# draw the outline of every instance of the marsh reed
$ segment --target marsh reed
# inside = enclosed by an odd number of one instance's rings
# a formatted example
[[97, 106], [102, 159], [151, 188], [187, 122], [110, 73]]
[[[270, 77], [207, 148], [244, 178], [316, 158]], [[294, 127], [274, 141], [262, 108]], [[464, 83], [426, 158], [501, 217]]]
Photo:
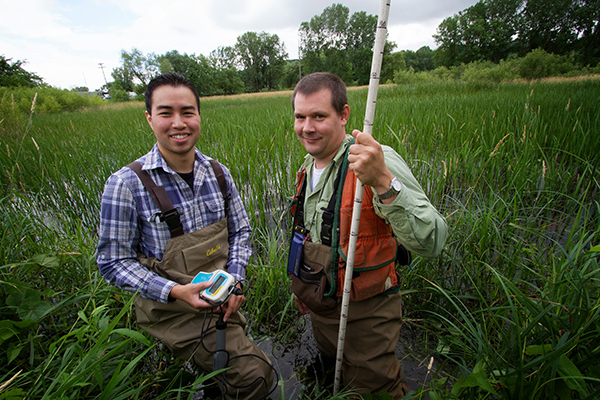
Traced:
[[[441, 257], [432, 260], [416, 257], [411, 269], [401, 269], [407, 323], [417, 328], [428, 360], [435, 358], [431, 383], [410, 393], [413, 398], [465, 398], [546, 399], [559, 392], [561, 398], [596, 398], [600, 392], [600, 301], [598, 256], [600, 240], [600, 80], [495, 84], [435, 83], [381, 87], [373, 136], [401, 153], [437, 208], [449, 219], [450, 237]], [[155, 139], [144, 118], [141, 102], [138, 106], [41, 115], [35, 112], [0, 129], [0, 235], [3, 241], [0, 250], [0, 358], [0, 397], [21, 398], [191, 398], [194, 386], [206, 377], [197, 378], [136, 328], [129, 294], [108, 286], [98, 275], [94, 256], [100, 197], [107, 175], [149, 150]], [[230, 168], [246, 206], [254, 229], [254, 254], [248, 271], [252, 289], [246, 305], [253, 337], [267, 336], [284, 345], [294, 343], [299, 316], [290, 302], [289, 282], [284, 272], [290, 219], [285, 210], [303, 154], [294, 132], [289, 92], [281, 95], [202, 99], [202, 135], [197, 147]], [[361, 127], [367, 89], [349, 91], [352, 113], [348, 128]]]

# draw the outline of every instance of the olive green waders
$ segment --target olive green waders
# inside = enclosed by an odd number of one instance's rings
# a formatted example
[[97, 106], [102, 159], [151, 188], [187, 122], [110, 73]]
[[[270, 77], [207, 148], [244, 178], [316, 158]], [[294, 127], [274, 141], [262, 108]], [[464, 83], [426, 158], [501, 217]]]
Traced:
[[[391, 394], [394, 399], [400, 399], [409, 391], [406, 383], [402, 378], [402, 367], [395, 354], [395, 347], [399, 340], [399, 335], [402, 324], [402, 307], [401, 294], [399, 292], [392, 294], [380, 294], [364, 300], [350, 302], [348, 310], [345, 343], [342, 364], [342, 386], [348, 386], [358, 394], [374, 393], [385, 391]], [[316, 284], [329, 285], [315, 277], [302, 289], [300, 280], [293, 279], [294, 293], [309, 307], [314, 336], [321, 354], [335, 360], [337, 350], [341, 305], [341, 300], [331, 308], [332, 297], [322, 298], [322, 293], [326, 291]], [[309, 264], [314, 272], [330, 278], [331, 247], [321, 244], [307, 242], [303, 250], [304, 263]], [[317, 298], [311, 299], [307, 292], [311, 292], [315, 296], [321, 296], [321, 304]]]
[[[205, 311], [196, 309], [179, 300], [172, 301], [166, 304], [138, 297], [135, 304], [138, 324], [153, 336], [163, 341], [176, 357], [186, 360], [193, 360], [203, 371], [213, 371], [213, 353], [216, 347], [216, 331], [215, 326], [218, 316], [216, 309], [209, 309], [204, 322]], [[194, 276], [201, 271], [208, 272], [225, 268], [228, 257], [228, 241], [227, 218], [194, 232], [172, 238], [168, 243], [163, 259], [138, 257], [139, 262], [151, 270], [166, 278], [183, 285], [191, 282]], [[227, 321], [226, 340], [226, 349], [229, 355], [228, 371], [224, 374], [226, 383], [222, 389], [228, 399], [259, 399], [265, 396], [271, 387], [273, 380], [271, 367], [267, 364], [268, 358], [252, 341], [247, 338], [244, 331], [247, 320], [237, 311]], [[222, 374], [216, 377], [221, 383]]]

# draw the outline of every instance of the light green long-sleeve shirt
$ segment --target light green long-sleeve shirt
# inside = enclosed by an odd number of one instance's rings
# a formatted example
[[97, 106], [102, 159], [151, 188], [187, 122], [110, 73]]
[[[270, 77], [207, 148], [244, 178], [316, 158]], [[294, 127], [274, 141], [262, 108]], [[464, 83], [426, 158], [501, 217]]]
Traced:
[[[375, 193], [373, 202], [377, 214], [390, 225], [396, 237], [407, 249], [416, 254], [426, 257], [434, 257], [439, 255], [446, 241], [447, 233], [447, 224], [445, 219], [434, 207], [413, 175], [406, 163], [398, 153], [390, 147], [382, 146], [386, 165], [390, 172], [402, 182], [402, 188], [400, 192], [391, 204], [382, 204]], [[324, 170], [316, 186], [311, 191], [310, 184], [314, 166], [314, 158], [308, 154], [304, 160], [307, 183], [304, 207], [304, 225], [311, 233], [312, 241], [320, 242], [320, 235], [322, 219], [322, 213], [321, 209], [326, 207], [333, 193], [333, 185], [338, 170], [342, 164], [345, 151], [351, 142], [352, 137], [347, 135], [333, 159]]]

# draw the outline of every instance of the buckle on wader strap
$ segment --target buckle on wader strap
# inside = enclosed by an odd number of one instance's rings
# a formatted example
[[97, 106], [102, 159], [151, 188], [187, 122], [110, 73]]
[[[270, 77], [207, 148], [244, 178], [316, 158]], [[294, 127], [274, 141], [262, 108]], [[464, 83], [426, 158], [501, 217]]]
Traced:
[[[339, 242], [338, 234], [339, 232], [339, 219], [340, 205], [344, 182], [348, 168], [347, 155], [349, 150], [346, 150], [346, 154], [335, 178], [333, 186], [333, 192], [327, 207], [320, 208], [323, 212], [322, 216], [321, 233], [321, 240], [322, 244], [332, 247], [333, 243], [337, 249]], [[334, 261], [337, 263], [338, 260], [332, 260], [332, 264]]]
[[175, 208], [162, 212], [159, 216], [159, 220], [166, 223], [169, 228], [172, 237], [179, 236], [183, 234], [183, 229], [180, 218], [181, 213]]
[[164, 187], [156, 185], [155, 183], [147, 171], [143, 170], [141, 164], [137, 162], [132, 162], [127, 166], [130, 168], [136, 173], [156, 204], [158, 205], [162, 212], [159, 216], [161, 222], [167, 222], [172, 238], [174, 237], [183, 235], [183, 228], [179, 217], [180, 214], [174, 207]]
[[332, 241], [332, 233], [334, 222], [334, 215], [332, 212], [328, 212], [328, 208], [322, 208], [323, 212], [322, 218], [321, 233], [321, 242], [325, 245], [331, 247]]
[[[166, 222], [172, 237], [180, 236], [184, 234], [183, 227], [181, 223], [179, 211], [173, 205], [164, 187], [156, 185], [150, 176], [147, 171], [143, 170], [141, 164], [136, 161], [126, 165], [136, 173], [156, 204], [158, 205], [162, 212], [159, 216], [160, 222]], [[209, 160], [212, 167], [224, 200], [225, 217], [228, 216], [230, 196], [227, 192], [226, 182], [223, 171], [219, 163], [215, 160]]]

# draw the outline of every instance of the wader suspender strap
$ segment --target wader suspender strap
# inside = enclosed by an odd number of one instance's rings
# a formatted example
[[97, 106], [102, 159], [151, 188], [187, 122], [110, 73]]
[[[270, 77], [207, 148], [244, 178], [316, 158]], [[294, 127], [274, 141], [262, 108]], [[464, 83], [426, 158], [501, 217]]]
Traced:
[[227, 187], [223, 171], [220, 164], [216, 160], [212, 159], [208, 161], [211, 163], [211, 164], [220, 188], [224, 201], [225, 216], [228, 216], [230, 196], [227, 192]]
[[183, 228], [179, 217], [179, 213], [170, 200], [166, 191], [163, 186], [157, 186], [148, 173], [142, 169], [142, 165], [137, 162], [132, 162], [127, 166], [130, 168], [136, 173], [151, 196], [162, 212], [159, 217], [161, 222], [166, 222], [171, 233], [171, 237], [174, 237], [183, 235]]
[[[142, 169], [142, 165], [137, 162], [131, 162], [128, 166], [136, 173], [151, 196], [162, 212], [159, 217], [161, 222], [166, 222], [171, 233], [171, 238], [183, 235], [183, 228], [180, 219], [180, 215], [176, 208], [175, 209], [164, 187], [156, 185], [148, 173]], [[226, 183], [223, 171], [219, 163], [215, 160], [209, 160], [215, 173], [225, 204], [225, 215], [228, 216], [229, 204], [229, 196], [226, 190]]]
[[[321, 230], [321, 243], [330, 247], [332, 246], [332, 234], [336, 212], [336, 203], [339, 212], [339, 205], [342, 191], [340, 186], [343, 186], [345, 179], [348, 166], [347, 158], [348, 150], [347, 150], [341, 166], [338, 171], [334, 184], [334, 190], [327, 207], [321, 208], [323, 212]], [[296, 209], [295, 224], [304, 228], [303, 211], [304, 198], [306, 189], [306, 172], [305, 170], [302, 178], [303, 180], [300, 192], [297, 198], [298, 203]]]
[[[334, 182], [334, 191], [326, 208], [322, 208], [323, 211], [321, 231], [321, 239], [322, 243], [333, 248], [332, 243], [333, 243], [337, 249], [339, 244], [338, 233], [337, 229], [339, 229], [339, 218], [341, 199], [348, 169], [348, 162], [347, 158], [349, 150], [348, 148], [344, 157], [340, 168]], [[333, 226], [337, 227], [335, 233], [333, 228]]]
[[302, 179], [301, 188], [296, 199], [297, 203], [296, 208], [294, 219], [294, 224], [304, 229], [305, 229], [303, 216], [304, 214], [304, 207], [303, 207], [306, 188], [306, 171], [302, 174], [300, 179]]

